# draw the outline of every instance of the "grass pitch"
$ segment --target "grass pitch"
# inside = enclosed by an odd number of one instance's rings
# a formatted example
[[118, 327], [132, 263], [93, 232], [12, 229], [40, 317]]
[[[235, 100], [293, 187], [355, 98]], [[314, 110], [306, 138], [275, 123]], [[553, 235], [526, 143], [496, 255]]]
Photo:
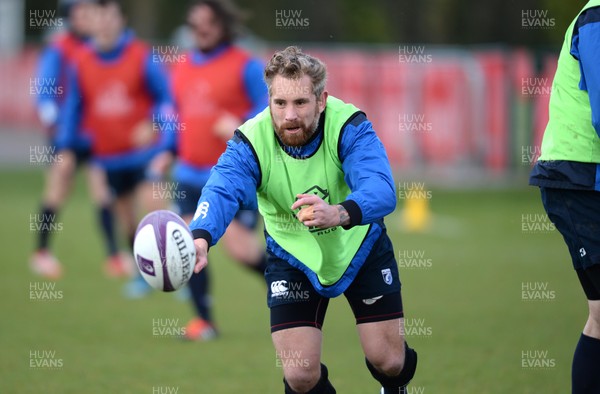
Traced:
[[[282, 393], [281, 373], [270, 339], [265, 286], [255, 275], [226, 259], [218, 246], [210, 251], [216, 318], [222, 337], [211, 343], [185, 343], [169, 335], [185, 325], [193, 310], [189, 304], [178, 301], [172, 294], [155, 293], [143, 300], [125, 300], [121, 293], [124, 282], [106, 278], [103, 273], [104, 256], [94, 211], [88, 200], [83, 179], [79, 179], [75, 193], [58, 219], [62, 226], [54, 238], [54, 250], [66, 269], [64, 278], [53, 284], [30, 274], [27, 263], [36, 235], [31, 230], [31, 216], [36, 214], [42, 182], [41, 171], [0, 171], [2, 224], [0, 232], [5, 270], [0, 278], [2, 317], [0, 321], [0, 393]], [[432, 191], [430, 203], [434, 216], [430, 232], [412, 235], [401, 230], [399, 209], [385, 220], [399, 258], [409, 342], [419, 352], [419, 367], [409, 393], [568, 393], [571, 358], [588, 310], [561, 237], [544, 218], [537, 189], [524, 187], [517, 191]], [[323, 359], [330, 369], [331, 380], [339, 393], [377, 393], [379, 388], [365, 367], [350, 309], [342, 297], [331, 302], [325, 323]]]

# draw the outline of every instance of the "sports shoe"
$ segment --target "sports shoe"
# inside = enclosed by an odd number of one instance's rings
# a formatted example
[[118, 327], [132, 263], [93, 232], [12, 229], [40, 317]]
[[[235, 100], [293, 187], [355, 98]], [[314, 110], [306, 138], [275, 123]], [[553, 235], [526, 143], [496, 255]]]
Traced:
[[213, 325], [209, 322], [203, 319], [199, 318], [194, 318], [186, 325], [185, 329], [185, 333], [183, 339], [194, 341], [208, 341], [216, 339], [218, 335], [216, 330]]
[[[405, 394], [407, 393], [407, 389], [405, 385], [404, 387], [399, 388], [398, 394]], [[384, 387], [382, 387], [380, 391], [380, 394], [387, 394], [392, 392], [386, 391]]]
[[142, 276], [138, 274], [136, 277], [132, 278], [129, 282], [124, 285], [123, 292], [125, 298], [132, 299], [140, 299], [145, 297], [153, 291], [152, 287], [144, 280]]
[[62, 267], [58, 260], [48, 251], [44, 249], [45, 250], [39, 250], [31, 257], [30, 262], [30, 267], [34, 273], [43, 277], [51, 280], [55, 280], [59, 279], [62, 275]]
[[186, 302], [190, 301], [192, 296], [188, 286], [184, 286], [178, 290], [177, 289], [174, 293], [174, 298], [178, 301], [182, 302]]
[[107, 276], [115, 278], [126, 277], [130, 277], [132, 273], [132, 265], [133, 263], [130, 256], [124, 253], [118, 253], [114, 255], [109, 257], [105, 264], [105, 272]]

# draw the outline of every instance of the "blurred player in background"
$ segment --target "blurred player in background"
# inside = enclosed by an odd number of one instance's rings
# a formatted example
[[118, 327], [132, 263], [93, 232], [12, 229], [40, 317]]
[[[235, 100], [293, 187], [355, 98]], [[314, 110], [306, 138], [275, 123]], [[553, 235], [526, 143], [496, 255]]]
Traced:
[[532, 171], [529, 183], [540, 187], [543, 204], [550, 219], [562, 235], [568, 247], [575, 270], [588, 300], [589, 316], [575, 351], [572, 367], [572, 394], [600, 394], [600, 137], [600, 0], [592, 0], [587, 3], [568, 28], [559, 58], [550, 100], [549, 121], [543, 137], [540, 157]]
[[[232, 43], [238, 31], [239, 13], [230, 2], [222, 0], [202, 0], [194, 3], [188, 13], [188, 24], [194, 33], [196, 48], [187, 54], [186, 61], [175, 64], [172, 73], [172, 91], [182, 130], [177, 135], [177, 140], [172, 142], [171, 151], [163, 153], [154, 160], [153, 165], [157, 173], [162, 173], [176, 152], [178, 159], [173, 171], [180, 198], [176, 202], [179, 213], [189, 224], [196, 209], [197, 201], [213, 167], [226, 147], [226, 143], [233, 135], [233, 131], [246, 120], [253, 117], [268, 105], [268, 93], [262, 77], [263, 63]], [[258, 236], [255, 231], [259, 218], [258, 210], [239, 210], [223, 236], [224, 248], [231, 258], [253, 269], [262, 276], [266, 265], [266, 257]], [[209, 340], [216, 336], [211, 310], [208, 269], [191, 277], [190, 288], [197, 315], [186, 327], [186, 338], [192, 340]]]
[[274, 54], [264, 72], [269, 94], [269, 107], [237, 129], [203, 189], [191, 227], [195, 240], [197, 255], [196, 272], [206, 267], [208, 248], [218, 241], [239, 208], [258, 206], [264, 218], [268, 260], [265, 276], [268, 284], [268, 304], [270, 308], [272, 339], [283, 369], [285, 393], [336, 393], [328, 378], [328, 370], [321, 362], [322, 327], [329, 300], [344, 293], [355, 315], [359, 336], [369, 371], [382, 386], [381, 393], [404, 393], [416, 370], [417, 354], [403, 341], [403, 311], [398, 270], [392, 246], [382, 218], [392, 212], [396, 204], [395, 188], [386, 152], [365, 114], [352, 105], [330, 96], [325, 90], [326, 70], [322, 61], [303, 53], [295, 46]]
[[[62, 148], [70, 148], [75, 144], [77, 131], [80, 127], [91, 141], [94, 196], [98, 199], [96, 203], [102, 206], [110, 206], [114, 203], [115, 212], [121, 221], [122, 228], [127, 237], [129, 247], [133, 244], [140, 204], [136, 204], [136, 199], [141, 191], [148, 163], [160, 149], [159, 135], [152, 130], [152, 118], [166, 119], [172, 111], [172, 104], [165, 75], [159, 63], [153, 62], [151, 51], [147, 45], [134, 37], [133, 32], [127, 28], [121, 4], [116, 0], [99, 0], [92, 26], [93, 34], [90, 47], [80, 53], [75, 62], [70, 78], [70, 87], [65, 104], [65, 113], [56, 145]], [[131, 265], [124, 259], [110, 261], [110, 269], [114, 274], [124, 275], [131, 271]], [[113, 232], [113, 226], [110, 222], [108, 226]]]
[[[49, 94], [54, 90], [41, 90], [41, 94], [37, 96], [37, 107], [40, 120], [50, 134], [50, 145], [56, 146], [56, 130], [64, 109], [64, 99], [68, 87], [66, 79], [67, 71], [78, 54], [89, 40], [96, 3], [94, 0], [64, 0], [59, 3], [60, 14], [67, 17], [67, 31], [56, 36], [40, 56], [37, 75], [38, 80], [54, 84], [62, 89], [62, 95]], [[41, 211], [41, 215], [44, 225], [38, 235], [37, 249], [30, 261], [33, 271], [50, 279], [56, 279], [61, 276], [62, 266], [49, 250], [49, 241], [51, 224], [70, 193], [77, 168], [88, 160], [90, 155], [90, 143], [84, 136], [77, 134], [70, 149], [62, 151], [60, 157], [47, 170], [45, 187]], [[106, 242], [109, 259], [106, 266], [110, 267], [115, 264], [110, 262], [121, 258], [118, 252], [113, 231], [111, 230], [112, 212], [108, 205], [99, 205], [98, 211], [102, 231]], [[89, 172], [87, 176], [92, 177], [94, 172]], [[90, 185], [94, 182], [90, 179]]]

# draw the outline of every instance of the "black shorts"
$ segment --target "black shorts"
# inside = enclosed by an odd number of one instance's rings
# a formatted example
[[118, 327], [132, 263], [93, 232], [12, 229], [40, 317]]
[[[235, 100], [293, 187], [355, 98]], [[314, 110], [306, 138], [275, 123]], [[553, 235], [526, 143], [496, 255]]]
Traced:
[[145, 179], [145, 167], [134, 167], [136, 168], [131, 168], [115, 170], [107, 170], [106, 173], [108, 184], [114, 196], [119, 197], [126, 195], [134, 191], [138, 185], [142, 183]]
[[[86, 164], [91, 160], [92, 154], [90, 147], [78, 147], [73, 149], [69, 149], [70, 152], [72, 152], [75, 158], [75, 164], [77, 169]], [[58, 152], [56, 151], [56, 147], [51, 141], [49, 144], [50, 147], [53, 147], [54, 151], [54, 155], [58, 155]]]
[[[177, 212], [180, 216], [193, 215], [196, 211], [198, 202], [201, 196], [202, 188], [191, 184], [180, 182], [176, 182], [176, 189], [177, 192], [174, 201]], [[233, 219], [241, 223], [246, 229], [254, 230], [257, 226], [259, 222], [259, 214], [257, 210], [239, 210]]]
[[540, 187], [544, 207], [549, 217], [563, 237], [568, 247], [573, 264], [588, 299], [593, 300], [600, 300], [600, 192], [581, 190], [560, 189]]
[[[347, 300], [354, 314], [357, 324], [389, 320], [403, 317], [403, 311], [401, 293], [401, 285], [398, 272], [398, 268], [391, 242], [385, 230], [374, 245], [367, 259], [354, 280], [344, 293]], [[314, 327], [321, 329], [330, 298], [320, 295], [314, 288], [306, 275], [285, 261], [268, 252], [268, 263], [265, 275], [268, 286], [267, 302], [270, 309], [271, 323], [271, 332], [295, 327], [306, 326]]]
[[76, 164], [77, 168], [89, 162], [89, 161], [91, 157], [91, 149], [87, 148], [81, 148], [73, 150], [74, 156], [75, 154]]
[[[87, 163], [91, 159], [92, 155], [91, 147], [87, 146], [76, 146], [76, 147], [68, 149], [73, 153], [75, 157], [76, 163], [76, 167], [78, 168], [83, 165]], [[58, 153], [56, 147], [56, 142], [53, 137], [47, 140], [48, 146], [53, 147], [54, 152]]]

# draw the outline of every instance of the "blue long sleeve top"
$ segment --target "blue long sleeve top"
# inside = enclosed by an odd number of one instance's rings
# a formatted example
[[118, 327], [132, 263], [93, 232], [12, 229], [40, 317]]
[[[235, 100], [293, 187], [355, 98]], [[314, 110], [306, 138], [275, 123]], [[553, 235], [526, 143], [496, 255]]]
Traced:
[[[351, 191], [346, 200], [341, 203], [348, 211], [351, 224], [343, 228], [350, 228], [355, 225], [374, 224], [370, 229], [365, 240], [357, 253], [366, 256], [384, 229], [383, 218], [394, 210], [396, 205], [395, 186], [386, 152], [371, 123], [364, 114], [359, 113], [342, 130], [339, 154], [345, 180]], [[222, 236], [238, 209], [257, 209], [256, 189], [260, 181], [260, 172], [258, 162], [247, 142], [243, 138], [238, 130], [235, 135], [227, 144], [227, 148], [211, 171], [210, 176], [202, 192], [194, 218], [190, 225], [194, 238], [205, 238], [210, 246], [214, 245]], [[300, 149], [282, 146], [289, 155], [310, 157], [318, 148], [323, 137], [323, 113], [315, 138]], [[272, 238], [266, 233], [267, 248], [285, 260], [292, 262], [295, 258], [280, 248]], [[364, 261], [360, 261], [348, 269], [357, 271]]]

